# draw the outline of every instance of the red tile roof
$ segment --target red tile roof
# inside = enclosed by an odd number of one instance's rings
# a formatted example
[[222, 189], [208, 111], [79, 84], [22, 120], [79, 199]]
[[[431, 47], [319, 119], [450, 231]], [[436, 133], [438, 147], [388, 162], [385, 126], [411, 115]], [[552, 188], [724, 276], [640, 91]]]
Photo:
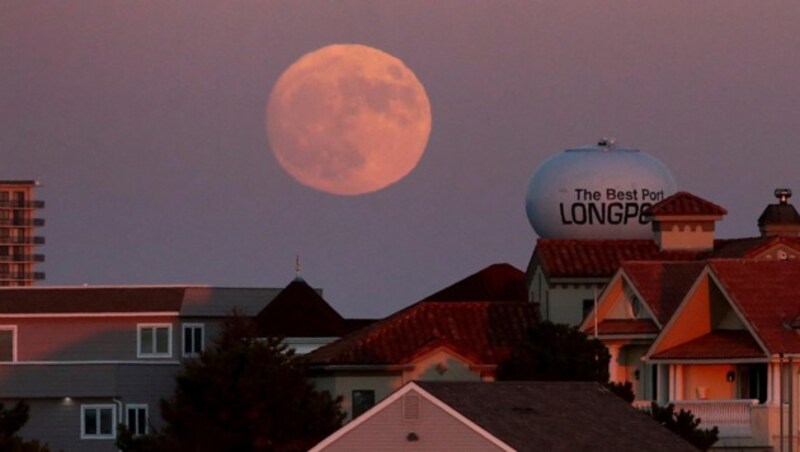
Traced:
[[772, 354], [785, 353], [800, 353], [800, 335], [797, 330], [791, 329], [791, 324], [800, 314], [800, 262], [794, 261], [719, 260], [709, 262], [712, 270], [728, 295], [740, 310], [756, 334]]
[[690, 261], [714, 258], [745, 258], [754, 256], [772, 246], [784, 244], [800, 251], [800, 237], [763, 237], [715, 240], [713, 251], [661, 251], [658, 245], [652, 240], [582, 240], [538, 239], [531, 264], [539, 263], [548, 278], [610, 278], [625, 261]]
[[[660, 332], [657, 326], [651, 319], [605, 319], [598, 324], [596, 332], [600, 335], [624, 335], [647, 334], [654, 334]], [[591, 326], [583, 331], [589, 334], [593, 334], [593, 328]]]
[[27, 288], [0, 288], [0, 314], [65, 314], [88, 313], [180, 312], [185, 287], [86, 287], [64, 288]]
[[511, 348], [525, 337], [526, 331], [538, 321], [538, 309], [534, 304], [525, 302], [504, 302], [500, 301], [468, 302], [422, 301], [341, 339], [314, 351], [308, 355], [309, 362], [318, 365], [329, 364], [380, 365], [407, 364], [423, 350], [427, 350], [433, 345], [447, 346], [477, 364], [496, 365], [507, 356]]
[[661, 251], [658, 245], [652, 240], [581, 240], [539, 239], [537, 243], [533, 258], [540, 263], [547, 277], [552, 278], [588, 278], [592, 277], [609, 278], [613, 275], [624, 261], [652, 261], [656, 260], [667, 261], [683, 261], [700, 259], [706, 254], [701, 251]]
[[716, 330], [708, 334], [653, 355], [651, 359], [731, 359], [766, 358], [764, 352], [753, 338], [749, 331], [743, 330]]
[[621, 267], [632, 284], [643, 298], [642, 302], [648, 306], [662, 326], [667, 323], [686, 294], [705, 266], [705, 262], [646, 262], [633, 261], [623, 263]]
[[489, 266], [423, 299], [430, 301], [527, 301], [527, 288], [525, 282], [525, 273], [507, 263], [497, 263]]
[[654, 205], [650, 210], [650, 215], [655, 216], [690, 216], [699, 215], [704, 216], [708, 215], [713, 216], [726, 215], [728, 211], [720, 206], [690, 193], [689, 192], [681, 191], [670, 196]]

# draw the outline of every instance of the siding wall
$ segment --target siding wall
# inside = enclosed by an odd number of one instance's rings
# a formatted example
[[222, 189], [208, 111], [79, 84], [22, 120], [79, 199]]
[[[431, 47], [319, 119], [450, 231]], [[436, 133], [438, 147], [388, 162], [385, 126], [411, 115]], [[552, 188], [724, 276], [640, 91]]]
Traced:
[[[485, 438], [456, 419], [420, 395], [420, 415], [418, 420], [403, 420], [403, 397], [400, 398], [329, 446], [325, 451], [388, 451], [395, 450], [418, 451], [457, 451], [461, 452], [502, 450]], [[408, 441], [407, 436], [413, 432], [418, 437], [418, 441]], [[417, 396], [412, 390], [409, 394]]]

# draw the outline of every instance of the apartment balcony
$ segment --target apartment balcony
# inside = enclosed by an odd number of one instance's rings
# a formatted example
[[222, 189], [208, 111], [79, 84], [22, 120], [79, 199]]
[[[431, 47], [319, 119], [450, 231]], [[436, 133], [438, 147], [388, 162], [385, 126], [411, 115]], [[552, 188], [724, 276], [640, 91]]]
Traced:
[[45, 261], [45, 256], [41, 254], [13, 254], [9, 255], [0, 255], [0, 262], [26, 263], [43, 262]]
[[13, 228], [20, 227], [40, 227], [45, 225], [45, 220], [40, 218], [28, 219], [15, 219], [5, 218], [0, 220], [0, 227], [9, 227]]
[[21, 236], [0, 236], [0, 244], [9, 245], [40, 245], [45, 243], [45, 238], [40, 236], [27, 236], [29, 237]]
[[0, 200], [0, 208], [7, 209], [39, 209], [45, 207], [44, 201], [38, 200]]
[[19, 282], [45, 280], [45, 272], [25, 272], [21, 273], [13, 272], [7, 272], [5, 273], [0, 273], [0, 282], [14, 281]]

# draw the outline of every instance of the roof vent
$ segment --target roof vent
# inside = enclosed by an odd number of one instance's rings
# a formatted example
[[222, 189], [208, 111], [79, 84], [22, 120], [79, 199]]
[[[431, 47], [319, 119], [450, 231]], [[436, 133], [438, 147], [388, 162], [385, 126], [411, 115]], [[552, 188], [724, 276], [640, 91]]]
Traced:
[[787, 188], [777, 188], [774, 192], [775, 197], [779, 199], [780, 204], [787, 204], [788, 202], [788, 198], [792, 197], [792, 193], [791, 189]]

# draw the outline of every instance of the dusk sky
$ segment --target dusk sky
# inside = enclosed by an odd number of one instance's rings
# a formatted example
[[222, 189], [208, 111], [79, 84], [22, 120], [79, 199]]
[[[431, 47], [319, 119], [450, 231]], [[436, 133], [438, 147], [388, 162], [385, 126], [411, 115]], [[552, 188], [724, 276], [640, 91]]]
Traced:
[[[800, 195], [800, 1], [530, 1], [210, 1], [21, 1], [0, 3], [0, 179], [40, 179], [39, 197], [45, 200], [45, 285], [100, 284], [205, 284], [223, 286], [284, 287], [294, 276], [295, 254], [302, 256], [302, 276], [345, 316], [382, 317], [495, 262], [508, 262], [524, 271], [536, 240], [524, 210], [525, 189], [532, 172], [550, 155], [609, 136], [657, 157], [671, 170], [680, 190], [687, 190], [726, 207], [730, 213], [718, 227], [719, 237], [757, 236], [756, 220], [778, 187], [791, 187]], [[305, 53], [336, 42], [372, 46], [403, 60], [425, 87], [431, 104], [432, 128], [425, 154], [409, 176], [380, 191], [359, 196], [335, 196], [302, 186], [281, 169], [269, 146], [265, 126], [266, 101], [273, 85], [284, 70]]]

